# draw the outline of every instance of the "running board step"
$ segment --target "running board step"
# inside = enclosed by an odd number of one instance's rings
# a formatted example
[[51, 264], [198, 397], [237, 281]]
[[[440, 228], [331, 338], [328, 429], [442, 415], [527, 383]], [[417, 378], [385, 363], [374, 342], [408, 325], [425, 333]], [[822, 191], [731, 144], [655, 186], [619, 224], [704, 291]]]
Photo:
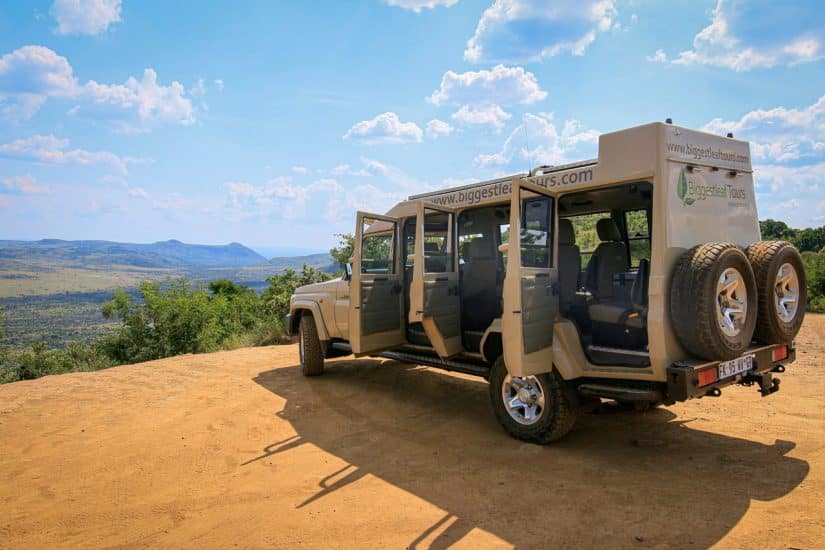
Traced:
[[657, 390], [602, 384], [580, 384], [577, 389], [580, 394], [589, 397], [597, 397], [625, 401], [659, 402], [663, 400], [663, 396], [661, 392]]
[[378, 356], [394, 360], [411, 363], [435, 367], [450, 371], [479, 376], [486, 378], [490, 371], [489, 367], [474, 364], [442, 359], [437, 357], [400, 351], [388, 351], [377, 354]]

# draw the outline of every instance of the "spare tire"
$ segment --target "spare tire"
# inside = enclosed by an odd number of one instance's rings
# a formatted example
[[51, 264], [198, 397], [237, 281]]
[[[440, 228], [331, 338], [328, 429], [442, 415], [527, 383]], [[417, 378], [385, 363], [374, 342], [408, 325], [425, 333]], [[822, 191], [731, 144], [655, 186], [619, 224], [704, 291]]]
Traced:
[[670, 306], [672, 323], [677, 338], [685, 349], [694, 356], [709, 360], [723, 360], [732, 359], [742, 354], [751, 343], [757, 320], [757, 289], [753, 270], [747, 257], [741, 248], [731, 243], [707, 243], [688, 250], [677, 261], [670, 289]]
[[806, 309], [806, 278], [801, 255], [791, 243], [784, 241], [761, 241], [748, 246], [747, 253], [755, 275], [758, 291], [758, 313], [755, 336], [758, 341], [767, 344], [786, 344], [792, 341], [800, 329]]

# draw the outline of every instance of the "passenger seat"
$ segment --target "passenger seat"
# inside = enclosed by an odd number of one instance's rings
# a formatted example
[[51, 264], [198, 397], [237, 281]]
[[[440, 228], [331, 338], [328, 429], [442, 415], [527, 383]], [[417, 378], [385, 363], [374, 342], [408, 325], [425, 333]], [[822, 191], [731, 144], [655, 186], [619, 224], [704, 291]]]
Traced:
[[587, 287], [597, 300], [608, 300], [613, 297], [613, 274], [626, 272], [629, 268], [629, 263], [627, 250], [615, 221], [610, 218], [605, 218], [598, 220], [596, 227], [598, 236], [601, 241], [593, 253], [587, 267]]
[[569, 219], [559, 219], [559, 245], [558, 249], [559, 259], [560, 310], [564, 312], [568, 311], [574, 302], [579, 283], [578, 279], [581, 265], [581, 257], [580, 250], [575, 241], [575, 234], [573, 226]]

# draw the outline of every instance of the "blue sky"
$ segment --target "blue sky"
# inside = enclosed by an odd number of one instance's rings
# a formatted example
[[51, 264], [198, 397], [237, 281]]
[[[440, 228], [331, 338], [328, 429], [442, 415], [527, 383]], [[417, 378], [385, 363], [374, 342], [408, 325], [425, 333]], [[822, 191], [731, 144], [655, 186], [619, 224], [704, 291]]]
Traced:
[[409, 194], [525, 170], [531, 165], [572, 161], [595, 156], [598, 133], [671, 117], [678, 124], [734, 134], [752, 141], [760, 216], [784, 219], [798, 227], [825, 224], [825, 13], [819, 2], [715, 1], [571, 0], [364, 0], [356, 2], [235, 2], [171, 3], [145, 0], [56, 0], [0, 3], [0, 239], [103, 239], [144, 242], [174, 238], [193, 243], [241, 242], [265, 251], [323, 249], [334, 243], [333, 233], [353, 230], [355, 209], [381, 212]]

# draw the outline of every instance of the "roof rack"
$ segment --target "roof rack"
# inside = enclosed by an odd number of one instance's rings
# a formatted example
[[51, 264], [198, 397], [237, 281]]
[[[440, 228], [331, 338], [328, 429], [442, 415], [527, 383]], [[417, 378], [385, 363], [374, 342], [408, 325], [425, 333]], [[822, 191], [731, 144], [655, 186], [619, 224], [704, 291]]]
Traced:
[[528, 174], [524, 173], [520, 173], [511, 175], [473, 183], [461, 186], [438, 190], [420, 194], [413, 195], [408, 197], [408, 200], [413, 200], [464, 190], [474, 188], [480, 186], [498, 183], [512, 180], [514, 178], [528, 177]]
[[530, 172], [529, 176], [541, 175], [576, 168], [594, 165], [598, 163], [598, 159], [591, 159], [587, 160], [581, 161], [560, 165], [544, 165], [533, 168]]

